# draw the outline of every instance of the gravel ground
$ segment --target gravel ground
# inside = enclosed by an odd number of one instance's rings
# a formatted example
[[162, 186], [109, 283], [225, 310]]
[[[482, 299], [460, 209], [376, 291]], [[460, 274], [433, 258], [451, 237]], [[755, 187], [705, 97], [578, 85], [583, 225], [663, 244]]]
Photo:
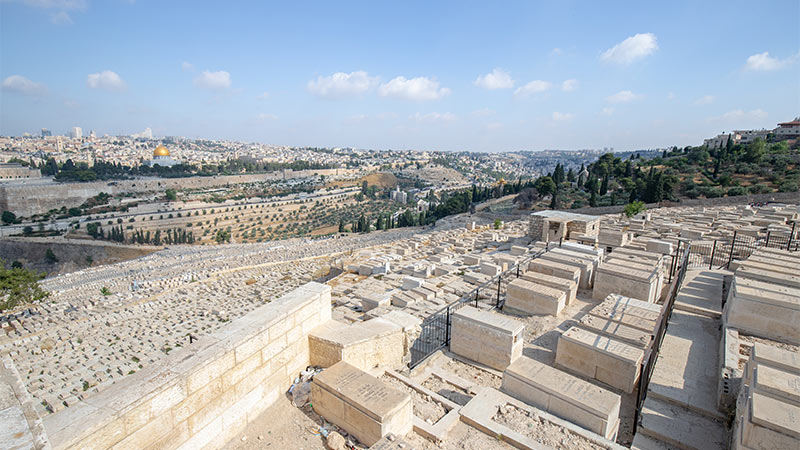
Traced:
[[581, 450], [604, 450], [606, 449], [578, 435], [539, 416], [531, 416], [525, 411], [511, 405], [507, 405], [500, 408], [492, 420], [542, 444], [555, 448]]
[[454, 359], [450, 359], [441, 367], [444, 369], [466, 380], [471, 381], [480, 386], [491, 387], [499, 389], [502, 381], [501, 377], [499, 377], [487, 371]]
[[434, 424], [446, 415], [447, 411], [441, 403], [434, 400], [428, 396], [421, 393], [405, 383], [389, 375], [383, 375], [380, 379], [385, 383], [397, 389], [401, 390], [410, 394], [412, 399], [414, 415], [430, 424]]
[[463, 406], [473, 397], [466, 391], [448, 382], [442, 380], [434, 375], [430, 375], [422, 384], [423, 386], [457, 404]]

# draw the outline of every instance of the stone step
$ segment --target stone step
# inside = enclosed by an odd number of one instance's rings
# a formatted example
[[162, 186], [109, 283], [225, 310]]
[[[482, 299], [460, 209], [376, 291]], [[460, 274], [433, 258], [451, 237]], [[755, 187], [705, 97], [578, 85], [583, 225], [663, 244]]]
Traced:
[[640, 432], [635, 435], [631, 447], [632, 450], [673, 450], [678, 448], [663, 442]]
[[722, 423], [678, 406], [648, 397], [643, 405], [638, 433], [642, 433], [654, 439], [683, 450], [721, 450], [727, 448], [727, 431]]

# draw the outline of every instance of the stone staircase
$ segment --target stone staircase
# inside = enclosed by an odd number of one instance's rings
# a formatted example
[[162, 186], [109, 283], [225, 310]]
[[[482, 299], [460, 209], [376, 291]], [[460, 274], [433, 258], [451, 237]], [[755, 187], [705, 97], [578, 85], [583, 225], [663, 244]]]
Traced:
[[678, 449], [689, 450], [727, 449], [728, 431], [725, 425], [725, 417], [717, 409], [717, 397], [720, 331], [719, 332], [723, 275], [722, 271], [690, 271], [687, 275], [675, 301], [675, 307], [655, 365], [632, 448], [643, 450]]

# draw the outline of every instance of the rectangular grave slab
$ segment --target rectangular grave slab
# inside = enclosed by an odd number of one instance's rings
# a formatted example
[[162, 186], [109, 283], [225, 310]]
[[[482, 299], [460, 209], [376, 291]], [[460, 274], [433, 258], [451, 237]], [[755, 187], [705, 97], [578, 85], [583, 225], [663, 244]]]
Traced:
[[523, 356], [507, 368], [504, 372], [501, 390], [514, 397], [607, 438], [613, 440], [617, 430], [621, 396], [567, 373], [527, 357]]
[[344, 362], [339, 362], [315, 376], [311, 388], [311, 396], [315, 411], [327, 420], [344, 429], [366, 445], [371, 446], [390, 433], [400, 436], [406, 435], [412, 428], [412, 403], [410, 395], [386, 384], [371, 375]]
[[628, 393], [632, 392], [640, 375], [641, 363], [644, 356], [644, 350], [604, 336], [576, 327], [572, 327], [561, 335], [558, 342], [556, 356], [556, 364], [574, 372], [597, 380]]
[[578, 285], [573, 281], [536, 272], [529, 271], [522, 274], [522, 278], [541, 285], [561, 290], [567, 294], [566, 301], [567, 305], [572, 304], [570, 303], [576, 299]]
[[529, 281], [522, 278], [516, 278], [507, 286], [507, 295], [504, 308], [514, 312], [520, 312], [524, 314], [544, 314], [558, 316], [564, 308], [566, 301], [566, 292]]
[[607, 337], [613, 339], [618, 340], [635, 347], [645, 349], [650, 343], [653, 336], [650, 332], [644, 331], [613, 321], [589, 314], [580, 319], [579, 327]]
[[464, 306], [452, 315], [452, 321], [450, 351], [456, 354], [498, 370], [502, 370], [522, 355], [524, 324], [518, 321], [503, 315], [480, 310], [469, 306]]
[[528, 270], [572, 281], [579, 285], [580, 285], [581, 273], [580, 269], [575, 267], [547, 260], [535, 259], [529, 263]]

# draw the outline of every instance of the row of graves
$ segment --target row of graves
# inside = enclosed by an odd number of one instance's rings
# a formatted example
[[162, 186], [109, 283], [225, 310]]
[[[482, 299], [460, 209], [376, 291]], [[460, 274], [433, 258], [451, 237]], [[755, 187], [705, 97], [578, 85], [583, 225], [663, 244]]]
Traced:
[[755, 252], [747, 259], [736, 264], [732, 282], [723, 313], [722, 375], [725, 381], [719, 388], [719, 406], [734, 415], [731, 449], [755, 449], [800, 448], [800, 333], [800, 253], [764, 248]]
[[[568, 241], [527, 243], [515, 238], [506, 244], [492, 245], [498, 240], [486, 229], [470, 242], [460, 235], [457, 243], [438, 239], [432, 250], [429, 242], [405, 241], [402, 258], [393, 258], [390, 253], [372, 253], [364, 264], [353, 265], [343, 277], [361, 276], [373, 290], [390, 282], [393, 294], [375, 304], [361, 296], [363, 308], [375, 314], [362, 314], [358, 320], [330, 322], [314, 330], [309, 337], [312, 364], [326, 368], [314, 377], [310, 391], [315, 413], [371, 448], [413, 448], [413, 435], [422, 436], [445, 447], [449, 433], [459, 421], [522, 449], [556, 448], [621, 449], [620, 431], [623, 418], [630, 419], [643, 364], [647, 359], [663, 313], [660, 303], [671, 245], [662, 252], [648, 251], [648, 242], [626, 239], [609, 253], [607, 249]], [[450, 274], [407, 273], [420, 267], [395, 263], [441, 255], [436, 264], [456, 263], [458, 281], [471, 277], [470, 287], [523, 262], [522, 257], [541, 250], [545, 252], [520, 267], [520, 275], [508, 284], [502, 310], [476, 307], [471, 303], [459, 303], [451, 315], [449, 349], [436, 353], [411, 371], [406, 367], [407, 353], [419, 329], [420, 311], [411, 307], [431, 298], [426, 292], [436, 279]], [[550, 358], [535, 357], [525, 339], [526, 323], [534, 317], [551, 317], [559, 336]], [[341, 291], [341, 296], [355, 296], [354, 282]], [[591, 306], [586, 312], [573, 307], [584, 301]], [[558, 217], [561, 230], [568, 229], [563, 216]], [[381, 272], [380, 286], [374, 281], [376, 268]], [[400, 276], [392, 277], [395, 267], [400, 267]], [[425, 299], [409, 301], [414, 294]]]

